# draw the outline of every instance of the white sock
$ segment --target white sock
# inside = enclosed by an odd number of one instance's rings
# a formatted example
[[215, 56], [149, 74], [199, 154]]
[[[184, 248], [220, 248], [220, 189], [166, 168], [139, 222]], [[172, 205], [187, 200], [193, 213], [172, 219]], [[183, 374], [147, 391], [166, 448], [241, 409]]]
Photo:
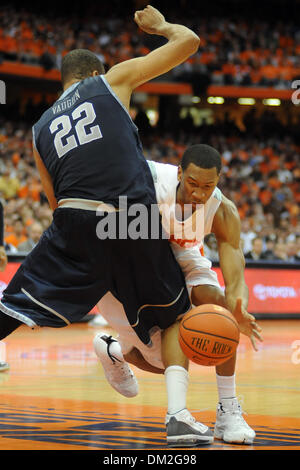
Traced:
[[164, 372], [166, 384], [167, 391], [168, 405], [168, 414], [174, 414], [181, 410], [186, 408], [186, 398], [188, 386], [189, 378], [188, 373], [186, 369], [180, 366], [169, 366]]
[[223, 399], [236, 397], [236, 391], [235, 374], [231, 376], [220, 376], [216, 373], [217, 386], [218, 390], [219, 400], [220, 401]]

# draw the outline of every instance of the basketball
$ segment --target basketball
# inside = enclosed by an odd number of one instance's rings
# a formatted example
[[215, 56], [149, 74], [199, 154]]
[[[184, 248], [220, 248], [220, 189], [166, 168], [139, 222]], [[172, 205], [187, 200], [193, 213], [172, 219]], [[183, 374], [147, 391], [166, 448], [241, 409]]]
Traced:
[[181, 321], [179, 331], [179, 342], [182, 350], [189, 360], [197, 364], [205, 366], [216, 366], [228, 360], [235, 352], [239, 342], [239, 332], [238, 323], [230, 312], [224, 308], [220, 306], [212, 304], [206, 304], [194, 308], [184, 315]]

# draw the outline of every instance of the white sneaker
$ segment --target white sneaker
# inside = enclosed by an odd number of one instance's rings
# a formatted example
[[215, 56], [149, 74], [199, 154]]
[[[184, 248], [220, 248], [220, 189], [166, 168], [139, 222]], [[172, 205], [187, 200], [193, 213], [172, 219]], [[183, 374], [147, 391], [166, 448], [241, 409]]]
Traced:
[[256, 435], [254, 430], [247, 424], [242, 415], [242, 410], [237, 398], [230, 398], [228, 399], [223, 399], [219, 404], [218, 402], [216, 421], [214, 431], [214, 435], [217, 439], [221, 439], [225, 442], [231, 443], [248, 444], [252, 444]]
[[10, 367], [8, 363], [4, 362], [1, 362], [0, 360], [0, 372], [3, 372], [9, 370]]
[[95, 337], [93, 342], [95, 351], [103, 367], [106, 378], [111, 386], [122, 395], [126, 397], [135, 397], [138, 393], [138, 383], [129, 365], [124, 360], [119, 342], [110, 336], [103, 333], [98, 333]]
[[212, 431], [208, 427], [201, 423], [196, 421], [196, 420], [186, 408], [172, 415], [168, 414], [167, 413], [165, 421], [167, 432], [167, 442], [169, 446], [176, 447], [194, 447], [203, 444], [211, 444], [214, 439]]

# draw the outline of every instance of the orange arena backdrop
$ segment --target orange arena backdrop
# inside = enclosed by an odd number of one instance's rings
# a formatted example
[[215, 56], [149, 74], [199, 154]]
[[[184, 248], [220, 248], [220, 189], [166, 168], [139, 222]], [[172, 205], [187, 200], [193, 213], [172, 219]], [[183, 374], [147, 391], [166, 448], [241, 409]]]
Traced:
[[[255, 314], [262, 315], [267, 317], [276, 316], [292, 317], [293, 318], [300, 317], [300, 272], [299, 268], [294, 269], [266, 268], [247, 267], [245, 270], [245, 277], [249, 290], [249, 312]], [[9, 281], [13, 276], [21, 263], [9, 262], [5, 271], [0, 273], [0, 299], [4, 289]], [[214, 267], [220, 283], [223, 288], [224, 283], [220, 268]]]

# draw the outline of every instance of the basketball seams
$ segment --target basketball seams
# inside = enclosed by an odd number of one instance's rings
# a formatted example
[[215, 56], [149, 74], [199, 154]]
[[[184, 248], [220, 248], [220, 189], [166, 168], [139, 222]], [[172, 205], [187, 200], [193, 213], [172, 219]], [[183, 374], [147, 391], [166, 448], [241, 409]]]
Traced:
[[237, 327], [237, 323], [235, 319], [233, 319], [228, 316], [221, 313], [216, 312], [212, 311], [207, 311], [205, 312], [197, 312], [190, 316], [185, 321], [189, 320], [189, 319], [194, 317], [194, 316], [210, 314], [222, 316], [229, 320]]
[[240, 334], [240, 331], [237, 325], [237, 324], [236, 320], [231, 319], [230, 317], [221, 313], [209, 311], [207, 312], [198, 312], [190, 316], [186, 319], [183, 319], [182, 325], [190, 319], [196, 316], [200, 315], [204, 315], [208, 314], [217, 315], [224, 317], [233, 323], [234, 325], [237, 329]]

